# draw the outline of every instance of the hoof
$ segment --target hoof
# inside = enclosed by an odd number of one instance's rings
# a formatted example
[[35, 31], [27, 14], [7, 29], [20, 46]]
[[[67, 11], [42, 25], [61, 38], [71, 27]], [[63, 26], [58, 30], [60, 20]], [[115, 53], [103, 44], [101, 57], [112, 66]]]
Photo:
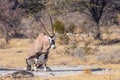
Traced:
[[31, 70], [31, 66], [27, 66], [27, 68], [26, 66], [24, 70]]
[[46, 69], [45, 67], [43, 71], [45, 72], [52, 71], [49, 67], [46, 67]]
[[30, 71], [32, 69], [28, 68], [23, 69], [26, 70]]
[[36, 72], [38, 71], [37, 68], [38, 67], [35, 67], [31, 70], [33, 71], [37, 71]]

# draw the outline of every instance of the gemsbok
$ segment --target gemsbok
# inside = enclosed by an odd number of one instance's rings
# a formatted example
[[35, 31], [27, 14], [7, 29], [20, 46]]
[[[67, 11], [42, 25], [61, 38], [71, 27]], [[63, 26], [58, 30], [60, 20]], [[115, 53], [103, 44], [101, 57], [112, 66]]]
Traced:
[[32, 69], [33, 67], [32, 66], [34, 65], [34, 69], [33, 70], [36, 71], [37, 71], [38, 67], [41, 67], [43, 64], [44, 70], [45, 71], [47, 71], [46, 63], [48, 59], [48, 56], [50, 48], [56, 49], [54, 48], [56, 48], [55, 43], [55, 35], [53, 29], [53, 25], [51, 16], [49, 14], [50, 22], [51, 20], [52, 31], [52, 35], [50, 35], [45, 27], [45, 26], [40, 18], [39, 21], [46, 32], [48, 34], [43, 33], [39, 33], [38, 37], [37, 37], [32, 46], [32, 48], [31, 48], [27, 58], [26, 57], [27, 70], [32, 70]]

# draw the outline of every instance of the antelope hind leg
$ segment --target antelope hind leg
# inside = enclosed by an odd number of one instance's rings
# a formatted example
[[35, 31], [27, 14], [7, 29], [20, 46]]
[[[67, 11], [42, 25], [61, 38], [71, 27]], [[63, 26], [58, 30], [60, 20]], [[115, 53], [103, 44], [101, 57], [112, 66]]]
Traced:
[[31, 70], [31, 68], [30, 59], [26, 59], [26, 65], [27, 63], [26, 70]]
[[48, 54], [41, 54], [38, 58], [37, 68], [43, 67], [42, 66], [42, 64], [44, 69], [42, 70], [46, 71], [50, 70], [46, 65], [47, 60], [48, 62], [48, 56], [47, 58]]
[[[26, 70], [35, 70], [36, 72], [37, 68], [35, 67], [37, 60], [34, 59], [36, 58], [29, 58], [31, 59], [26, 59], [26, 63], [27, 65]], [[34, 68], [33, 66], [34, 64]]]

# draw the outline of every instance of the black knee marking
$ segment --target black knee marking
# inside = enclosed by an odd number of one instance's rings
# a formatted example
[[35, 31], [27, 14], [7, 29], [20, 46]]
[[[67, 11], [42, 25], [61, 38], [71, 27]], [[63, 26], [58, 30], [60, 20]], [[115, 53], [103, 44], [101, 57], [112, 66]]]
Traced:
[[31, 66], [28, 61], [28, 59], [26, 59], [27, 69], [27, 70], [31, 70]]
[[45, 55], [44, 59], [48, 59], [48, 54], [45, 54]]

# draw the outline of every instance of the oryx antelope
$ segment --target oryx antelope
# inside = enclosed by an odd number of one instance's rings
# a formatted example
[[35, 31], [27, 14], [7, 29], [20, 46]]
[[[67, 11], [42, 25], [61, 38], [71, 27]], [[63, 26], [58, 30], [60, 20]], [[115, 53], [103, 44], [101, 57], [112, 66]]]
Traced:
[[48, 59], [48, 56], [50, 48], [56, 49], [55, 48], [55, 35], [53, 30], [53, 26], [51, 16], [49, 16], [50, 18], [51, 23], [52, 27], [52, 35], [49, 34], [46, 29], [45, 26], [41, 20], [39, 20], [42, 26], [46, 32], [48, 34], [42, 33], [40, 33], [37, 38], [34, 42], [31, 49], [30, 50], [29, 54], [26, 60], [27, 68], [27, 70], [31, 70], [32, 69], [32, 65], [34, 65], [34, 70], [36, 71], [38, 67], [42, 66], [43, 64], [44, 68], [44, 72], [45, 71], [47, 70], [46, 63]]

